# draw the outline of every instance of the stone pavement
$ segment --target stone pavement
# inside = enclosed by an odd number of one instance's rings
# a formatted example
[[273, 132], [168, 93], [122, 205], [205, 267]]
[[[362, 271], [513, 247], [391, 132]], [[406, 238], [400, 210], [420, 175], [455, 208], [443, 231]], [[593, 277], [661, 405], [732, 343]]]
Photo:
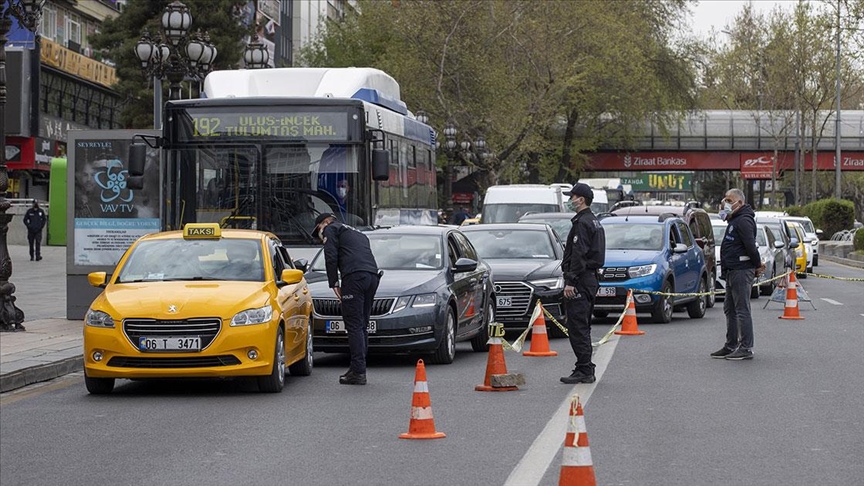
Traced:
[[0, 333], [0, 392], [7, 392], [31, 384], [52, 379], [82, 369], [83, 363], [83, 320], [66, 320], [66, 248], [42, 246], [43, 261], [30, 262], [28, 246], [10, 245], [9, 250], [13, 271], [10, 281], [16, 286], [16, 304], [25, 314], [25, 332]]

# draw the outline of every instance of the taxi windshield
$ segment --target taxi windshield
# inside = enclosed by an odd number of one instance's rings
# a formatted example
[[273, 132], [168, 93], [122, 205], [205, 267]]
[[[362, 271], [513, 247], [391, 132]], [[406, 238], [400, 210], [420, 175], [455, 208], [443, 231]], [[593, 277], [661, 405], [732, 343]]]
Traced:
[[119, 274], [116, 283], [198, 280], [248, 281], [264, 281], [264, 268], [261, 256], [261, 246], [258, 240], [248, 239], [221, 239], [166, 239], [146, 240], [139, 243], [133, 250]]

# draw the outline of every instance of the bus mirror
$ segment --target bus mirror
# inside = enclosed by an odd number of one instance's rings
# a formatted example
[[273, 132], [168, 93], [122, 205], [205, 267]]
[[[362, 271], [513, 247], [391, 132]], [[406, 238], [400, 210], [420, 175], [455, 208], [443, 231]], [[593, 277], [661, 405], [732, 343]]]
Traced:
[[146, 157], [146, 144], [134, 143], [129, 146], [129, 156], [128, 171], [131, 176], [143, 176]]
[[372, 152], [372, 176], [374, 181], [385, 181], [389, 180], [389, 152], [383, 149], [374, 149]]
[[130, 176], [127, 181], [127, 188], [134, 190], [139, 190], [143, 189], [144, 184], [143, 183], [143, 176]]

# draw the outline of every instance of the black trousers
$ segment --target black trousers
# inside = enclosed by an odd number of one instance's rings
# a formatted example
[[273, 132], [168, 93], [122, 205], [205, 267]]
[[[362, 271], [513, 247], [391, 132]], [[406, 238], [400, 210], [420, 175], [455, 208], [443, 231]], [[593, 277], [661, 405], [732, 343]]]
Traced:
[[351, 361], [350, 369], [356, 373], [366, 374], [366, 360], [368, 348], [368, 333], [367, 328], [372, 309], [373, 300], [379, 284], [379, 276], [373, 273], [365, 272], [356, 272], [343, 276], [341, 290], [342, 296], [341, 305], [343, 319], [346, 327]]
[[592, 360], [593, 350], [591, 340], [590, 327], [597, 290], [599, 286], [595, 270], [587, 270], [576, 284], [577, 295], [571, 299], [565, 299], [565, 310], [567, 317], [567, 326], [570, 343], [576, 357], [575, 370], [584, 374], [593, 375], [595, 366]]
[[31, 260], [35, 258], [41, 258], [41, 247], [42, 231], [32, 231], [28, 230], [28, 239], [30, 256]]

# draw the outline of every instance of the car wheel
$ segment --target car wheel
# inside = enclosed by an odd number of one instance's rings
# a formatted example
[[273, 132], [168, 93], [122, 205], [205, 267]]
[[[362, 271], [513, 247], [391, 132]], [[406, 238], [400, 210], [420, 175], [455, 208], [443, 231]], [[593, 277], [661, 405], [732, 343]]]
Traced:
[[811, 263], [811, 266], [806, 268], [805, 271], [808, 273], [813, 273], [813, 266]]
[[274, 361], [271, 374], [267, 376], [258, 377], [258, 386], [260, 391], [270, 393], [276, 393], [281, 392], [284, 387], [285, 379], [285, 354], [284, 333], [280, 325], [277, 332], [274, 355]]
[[433, 364], [448, 364], [452, 363], [455, 357], [455, 316], [453, 310], [448, 310], [447, 319], [444, 330], [444, 334], [438, 348], [429, 360]]
[[478, 334], [471, 339], [472, 350], [476, 352], [487, 352], [489, 347], [488, 344], [488, 333], [489, 325], [494, 322], [494, 307], [492, 303], [492, 298], [490, 297], [490, 302], [487, 304], [486, 315], [482, 324], [482, 328]]
[[113, 390], [115, 383], [115, 378], [93, 378], [86, 376], [86, 371], [84, 379], [86, 388], [90, 394], [101, 395], [110, 394]]
[[818, 255], [815, 255], [813, 259], [813, 263], [812, 265], [813, 267], [818, 266]]
[[[708, 295], [698, 298], [687, 305], [687, 311], [690, 318], [696, 318], [696, 319], [704, 317], [706, 311]], [[700, 281], [697, 293], [705, 293], [707, 287], [704, 280], [700, 280]]]
[[712, 293], [707, 297], [706, 308], [714, 308], [716, 301], [716, 296], [714, 293], [716, 289], [715, 287], [716, 277], [713, 272], [709, 276], [709, 281], [708, 290]]
[[311, 315], [307, 326], [306, 349], [304, 358], [288, 367], [290, 374], [296, 376], [307, 376], [311, 375], [313, 364], [313, 346], [312, 323]]
[[[670, 296], [660, 296], [657, 302], [656, 302], [652, 311], [652, 320], [656, 323], [667, 323], [671, 322], [673, 311], [672, 301]], [[668, 280], [663, 283], [661, 290], [662, 293], [671, 293], [672, 287]]]
[[[760, 291], [762, 295], [769, 296], [773, 294], [774, 289], [776, 285], [776, 281], [772, 280], [771, 282], [760, 287]], [[776, 275], [776, 269], [774, 269], [770, 278], [773, 279]]]
[[807, 278], [807, 274], [805, 273], [796, 273], [796, 277], [799, 279], [805, 279]]
[[750, 296], [751, 299], [758, 299], [760, 295], [760, 286], [756, 285], [751, 287]]

